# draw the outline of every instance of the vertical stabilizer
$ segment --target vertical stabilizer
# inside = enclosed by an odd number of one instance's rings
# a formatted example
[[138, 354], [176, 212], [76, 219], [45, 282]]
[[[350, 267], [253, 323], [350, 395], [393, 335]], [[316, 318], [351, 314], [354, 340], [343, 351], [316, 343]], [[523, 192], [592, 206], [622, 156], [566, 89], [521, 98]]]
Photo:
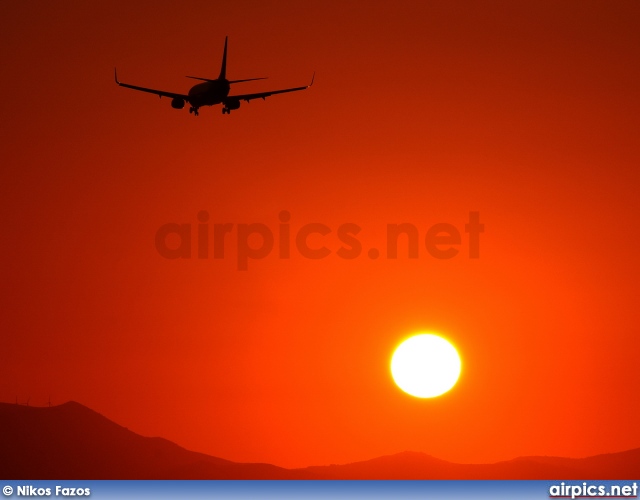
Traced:
[[228, 37], [229, 36], [225, 37], [225, 42], [223, 56], [220, 74], [218, 78], [219, 79], [224, 80], [222, 79], [226, 79], [226, 71], [227, 51], [227, 43]]

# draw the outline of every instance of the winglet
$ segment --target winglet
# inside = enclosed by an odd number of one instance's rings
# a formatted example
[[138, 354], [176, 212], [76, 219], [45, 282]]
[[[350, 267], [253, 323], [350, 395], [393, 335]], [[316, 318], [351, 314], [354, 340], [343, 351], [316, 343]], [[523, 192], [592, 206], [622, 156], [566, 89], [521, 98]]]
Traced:
[[310, 87], [313, 85], [315, 77], [315, 70], [314, 73], [313, 72], [311, 83], [307, 86]]
[[114, 71], [115, 81], [119, 86], [120, 84], [119, 80], [118, 82], [117, 74], [117, 70], [114, 66]]

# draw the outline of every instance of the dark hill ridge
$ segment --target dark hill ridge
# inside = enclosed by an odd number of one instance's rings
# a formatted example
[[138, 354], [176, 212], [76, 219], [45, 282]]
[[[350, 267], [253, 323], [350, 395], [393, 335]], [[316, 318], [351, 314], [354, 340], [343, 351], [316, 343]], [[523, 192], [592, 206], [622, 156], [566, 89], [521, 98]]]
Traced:
[[75, 402], [49, 408], [29, 407], [0, 403], [0, 477], [7, 479], [305, 479], [542, 479], [555, 480], [588, 479], [631, 479], [640, 477], [640, 449], [580, 459], [549, 457], [524, 457], [492, 464], [459, 464], [443, 461], [422, 453], [407, 452], [344, 465], [317, 466], [300, 469], [286, 469], [268, 464], [238, 463], [187, 450], [165, 439], [143, 437], [109, 420], [96, 412]]
[[62, 405], [48, 408], [31, 407], [0, 403], [0, 449], [2, 453], [0, 464], [0, 477], [11, 479], [282, 479], [297, 478], [297, 473], [267, 464], [240, 464], [203, 454], [189, 451], [165, 439], [143, 437], [113, 422], [96, 412], [76, 402], [69, 402]]
[[398, 480], [421, 479], [426, 480], [477, 479], [530, 480], [623, 479], [630, 479], [640, 477], [640, 449], [635, 449], [626, 452], [596, 456], [580, 459], [574, 459], [554, 457], [525, 457], [489, 464], [460, 464], [443, 461], [423, 453], [413, 452], [406, 452], [351, 464], [309, 467], [304, 470], [324, 479], [391, 479]]

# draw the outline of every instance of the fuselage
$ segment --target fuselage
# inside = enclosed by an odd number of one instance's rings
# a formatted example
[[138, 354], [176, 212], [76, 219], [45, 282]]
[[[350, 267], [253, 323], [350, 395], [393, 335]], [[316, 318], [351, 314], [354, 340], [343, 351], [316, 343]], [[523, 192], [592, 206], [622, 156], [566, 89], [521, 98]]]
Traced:
[[222, 103], [227, 97], [230, 91], [230, 85], [228, 80], [224, 79], [218, 79], [197, 84], [190, 89], [188, 93], [189, 101], [193, 107], [210, 106]]

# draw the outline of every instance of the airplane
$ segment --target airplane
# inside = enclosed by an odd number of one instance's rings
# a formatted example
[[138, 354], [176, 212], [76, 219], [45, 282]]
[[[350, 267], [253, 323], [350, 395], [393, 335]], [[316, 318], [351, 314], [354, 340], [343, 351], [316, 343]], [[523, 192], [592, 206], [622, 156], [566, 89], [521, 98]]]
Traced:
[[225, 37], [225, 42], [221, 70], [217, 79], [212, 79], [190, 76], [188, 78], [204, 81], [192, 87], [186, 95], [132, 85], [120, 82], [117, 75], [117, 69], [114, 68], [115, 82], [120, 86], [131, 89], [158, 95], [160, 98], [165, 97], [171, 98], [171, 106], [175, 109], [183, 109], [186, 103], [190, 104], [189, 112], [198, 117], [200, 107], [222, 104], [222, 113], [230, 114], [231, 110], [237, 110], [240, 106], [240, 101], [248, 102], [254, 99], [260, 98], [264, 99], [272, 95], [304, 90], [312, 86], [315, 78], [315, 71], [310, 82], [307, 86], [247, 94], [229, 95], [231, 84], [264, 79], [267, 78], [254, 78], [239, 80], [227, 80], [226, 75], [227, 47], [228, 37]]

